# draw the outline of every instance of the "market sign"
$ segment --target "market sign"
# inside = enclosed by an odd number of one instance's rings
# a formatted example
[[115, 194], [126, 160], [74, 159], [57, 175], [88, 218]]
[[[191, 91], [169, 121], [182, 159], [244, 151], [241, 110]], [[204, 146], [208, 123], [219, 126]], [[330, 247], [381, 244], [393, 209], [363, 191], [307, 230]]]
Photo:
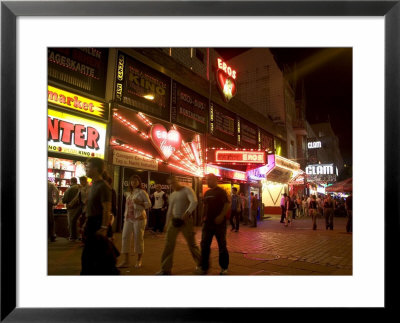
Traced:
[[186, 87], [174, 81], [172, 82], [172, 97], [171, 118], [171, 122], [179, 124], [199, 132], [206, 132], [207, 128], [208, 110], [209, 100]]
[[320, 148], [322, 147], [321, 142], [322, 141], [316, 141], [312, 142], [308, 142], [308, 149], [313, 149]]
[[118, 56], [118, 61], [116, 77], [116, 82], [115, 97], [118, 102], [126, 105], [144, 113], [169, 121], [170, 117], [170, 87], [171, 79], [163, 74], [153, 69], [129, 56], [119, 51]]
[[161, 154], [164, 160], [168, 160], [172, 156], [174, 152], [180, 149], [182, 141], [181, 133], [174, 129], [167, 131], [165, 127], [160, 124], [156, 124], [151, 127], [150, 134], [154, 146]]
[[258, 164], [265, 164], [265, 151], [258, 152], [260, 151], [239, 151], [219, 150], [215, 150], [215, 162], [228, 163], [235, 163]]
[[54, 151], [63, 153], [87, 157], [98, 157], [104, 159], [106, 136], [106, 124], [90, 120], [70, 114], [50, 109], [48, 109], [48, 130], [47, 134], [48, 140], [48, 151]]
[[108, 48], [64, 48], [48, 48], [48, 75], [49, 81], [54, 81], [58, 84], [62, 84], [67, 86], [101, 98], [105, 97], [106, 74], [108, 59]]
[[229, 66], [219, 57], [217, 60], [217, 67], [216, 78], [219, 89], [225, 101], [225, 102], [229, 102], [231, 98], [235, 96], [237, 92], [236, 78], [237, 74], [236, 70]]
[[331, 175], [335, 174], [333, 164], [316, 164], [314, 165], [308, 165], [305, 170], [307, 175]]
[[158, 171], [158, 163], [155, 159], [151, 159], [141, 155], [117, 150], [113, 150], [113, 165], [117, 165], [142, 169]]
[[48, 86], [48, 102], [74, 111], [77, 111], [94, 116], [100, 117], [106, 119], [108, 118], [108, 111], [107, 114], [103, 103], [94, 100], [63, 90], [56, 88], [52, 86]]

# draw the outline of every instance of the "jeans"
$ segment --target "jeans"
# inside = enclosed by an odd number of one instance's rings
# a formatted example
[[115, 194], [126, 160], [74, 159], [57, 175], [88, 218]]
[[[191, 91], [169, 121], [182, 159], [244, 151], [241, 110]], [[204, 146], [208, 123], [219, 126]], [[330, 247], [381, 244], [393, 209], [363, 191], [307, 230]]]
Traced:
[[282, 211], [281, 216], [281, 220], [279, 221], [283, 223], [286, 215], [286, 211], [285, 206], [281, 205], [281, 213]]
[[240, 214], [239, 212], [232, 210], [231, 212], [230, 223], [232, 227], [232, 230], [239, 230]]
[[333, 208], [325, 208], [324, 211], [326, 225], [326, 229], [331, 228], [329, 229], [333, 230], [333, 219], [334, 215]]
[[348, 232], [352, 232], [352, 210], [347, 210], [348, 218], [346, 226], [346, 231]]
[[219, 264], [222, 269], [228, 269], [229, 263], [229, 255], [226, 242], [226, 222], [218, 225], [214, 224], [204, 223], [202, 228], [201, 251], [201, 267], [204, 271], [208, 271], [209, 267], [210, 248], [214, 234], [216, 237], [219, 249]]
[[165, 272], [171, 272], [173, 264], [173, 255], [176, 243], [177, 236], [180, 231], [183, 235], [187, 243], [192, 256], [196, 264], [199, 265], [201, 256], [199, 247], [198, 247], [194, 238], [195, 234], [193, 226], [193, 222], [192, 218], [188, 218], [182, 226], [177, 228], [173, 226], [172, 221], [169, 223], [166, 235], [166, 243], [162, 254], [161, 263], [161, 270]]
[[48, 203], [48, 238], [52, 241], [56, 240], [55, 239], [55, 227], [54, 223], [55, 223], [54, 219], [53, 206], [52, 204]]

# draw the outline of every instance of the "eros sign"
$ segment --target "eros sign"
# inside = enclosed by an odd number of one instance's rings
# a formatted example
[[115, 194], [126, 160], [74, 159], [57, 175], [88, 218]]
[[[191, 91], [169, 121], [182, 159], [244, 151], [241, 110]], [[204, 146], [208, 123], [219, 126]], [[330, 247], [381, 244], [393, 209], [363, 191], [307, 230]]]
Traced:
[[230, 163], [236, 163], [257, 164], [265, 164], [265, 151], [239, 151], [219, 150], [215, 150], [215, 162]]
[[182, 138], [180, 133], [176, 129], [172, 129], [168, 131], [166, 129], [162, 124], [156, 124], [151, 127], [150, 135], [153, 143], [156, 148], [161, 154], [164, 160], [168, 160], [172, 156], [175, 151], [179, 150], [182, 142]]
[[229, 102], [230, 99], [235, 96], [237, 91], [236, 78], [237, 73], [234, 69], [229, 66], [219, 57], [217, 60], [217, 65], [216, 78], [219, 90], [220, 90], [225, 102]]

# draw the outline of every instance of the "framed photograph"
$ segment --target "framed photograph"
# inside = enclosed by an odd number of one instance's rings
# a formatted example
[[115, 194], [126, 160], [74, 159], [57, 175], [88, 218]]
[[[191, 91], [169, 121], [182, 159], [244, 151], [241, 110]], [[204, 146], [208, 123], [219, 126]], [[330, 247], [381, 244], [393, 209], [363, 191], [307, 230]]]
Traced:
[[[339, 320], [344, 313], [335, 309], [377, 309], [372, 315], [381, 318], [394, 308], [393, 290], [399, 281], [394, 260], [398, 253], [395, 238], [399, 234], [397, 201], [399, 197], [399, 158], [400, 12], [400, 1], [259, 1], [1, 1], [1, 320], [7, 322], [75, 322], [96, 321], [100, 322], [237, 321], [244, 316], [257, 318], [272, 312], [295, 318], [301, 308], [322, 308]], [[47, 191], [46, 174], [63, 187], [70, 184], [72, 170], [77, 177], [84, 166], [84, 161], [69, 165], [55, 165], [57, 152], [67, 149], [65, 145], [55, 145], [51, 155], [45, 133], [49, 120], [44, 116], [49, 102], [53, 128], [57, 119], [91, 129], [92, 143], [100, 157], [104, 159], [103, 141], [97, 141], [96, 133], [117, 145], [126, 144], [113, 137], [105, 127], [108, 116], [125, 110], [117, 108], [123, 104], [134, 121], [151, 127], [153, 118], [170, 118], [176, 126], [166, 122], [156, 125], [166, 133], [181, 131], [188, 152], [193, 152], [193, 164], [199, 159], [197, 150], [204, 143], [192, 132], [205, 130], [214, 118], [203, 110], [195, 115], [190, 99], [202, 107], [210, 103], [207, 88], [194, 92], [177, 69], [173, 77], [167, 77], [146, 60], [145, 48], [179, 48], [183, 47], [220, 48], [352, 48], [353, 106], [353, 152], [354, 202], [356, 210], [354, 220], [352, 275], [342, 276], [200, 276], [70, 276], [50, 273], [45, 198]], [[257, 118], [242, 119], [232, 116], [236, 144], [241, 128], [248, 141], [272, 151], [278, 140], [255, 124]], [[148, 182], [148, 191], [154, 194], [157, 180], [168, 188], [165, 161], [146, 162], [146, 172], [118, 173], [127, 189], [129, 177], [133, 174]], [[107, 73], [107, 60], [114, 59], [117, 65], [120, 55], [126, 64], [120, 71], [129, 75], [128, 81], [115, 73], [115, 83], [128, 88], [110, 104], [103, 98], [113, 95], [102, 80]], [[87, 84], [61, 66], [56, 58], [49, 64], [48, 55], [64, 57], [64, 63], [74, 55], [81, 60], [79, 69], [94, 79]], [[158, 85], [151, 103], [141, 91], [147, 86], [137, 77], [145, 72]], [[119, 158], [118, 166], [128, 166], [133, 155], [123, 152], [109, 158]], [[79, 101], [79, 116], [68, 112], [68, 98]], [[46, 89], [58, 97], [63, 96], [67, 101], [50, 103]], [[141, 48], [145, 51], [131, 58], [124, 48]], [[182, 175], [179, 180], [183, 186], [201, 185]], [[222, 111], [228, 99], [221, 97], [212, 103]], [[148, 115], [128, 111], [130, 106], [141, 106]], [[77, 149], [66, 153], [84, 156], [85, 152], [77, 141]], [[74, 48], [99, 48], [92, 52], [72, 53]], [[156, 151], [169, 156], [157, 141]], [[123, 128], [118, 134], [129, 140], [129, 134]], [[192, 53], [199, 60], [204, 60], [204, 52]], [[88, 98], [77, 98], [83, 91], [85, 87]], [[52, 258], [53, 263], [64, 263], [62, 259]], [[175, 103], [162, 111], [170, 100]], [[160, 174], [152, 175], [156, 169]]]

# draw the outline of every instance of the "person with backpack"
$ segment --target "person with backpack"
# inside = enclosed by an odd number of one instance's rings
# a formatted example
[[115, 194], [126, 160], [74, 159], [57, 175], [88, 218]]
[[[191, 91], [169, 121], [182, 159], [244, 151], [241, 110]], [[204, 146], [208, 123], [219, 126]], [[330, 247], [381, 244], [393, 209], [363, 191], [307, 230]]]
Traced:
[[317, 216], [318, 204], [316, 200], [316, 196], [314, 195], [312, 195], [308, 205], [309, 214], [310, 214], [312, 221], [312, 226], [313, 230], [316, 230], [317, 228]]
[[293, 211], [295, 208], [295, 204], [294, 199], [288, 196], [286, 198], [286, 210], [285, 225], [287, 228], [289, 222], [290, 223], [292, 227], [293, 222], [293, 218], [292, 220], [293, 215]]

